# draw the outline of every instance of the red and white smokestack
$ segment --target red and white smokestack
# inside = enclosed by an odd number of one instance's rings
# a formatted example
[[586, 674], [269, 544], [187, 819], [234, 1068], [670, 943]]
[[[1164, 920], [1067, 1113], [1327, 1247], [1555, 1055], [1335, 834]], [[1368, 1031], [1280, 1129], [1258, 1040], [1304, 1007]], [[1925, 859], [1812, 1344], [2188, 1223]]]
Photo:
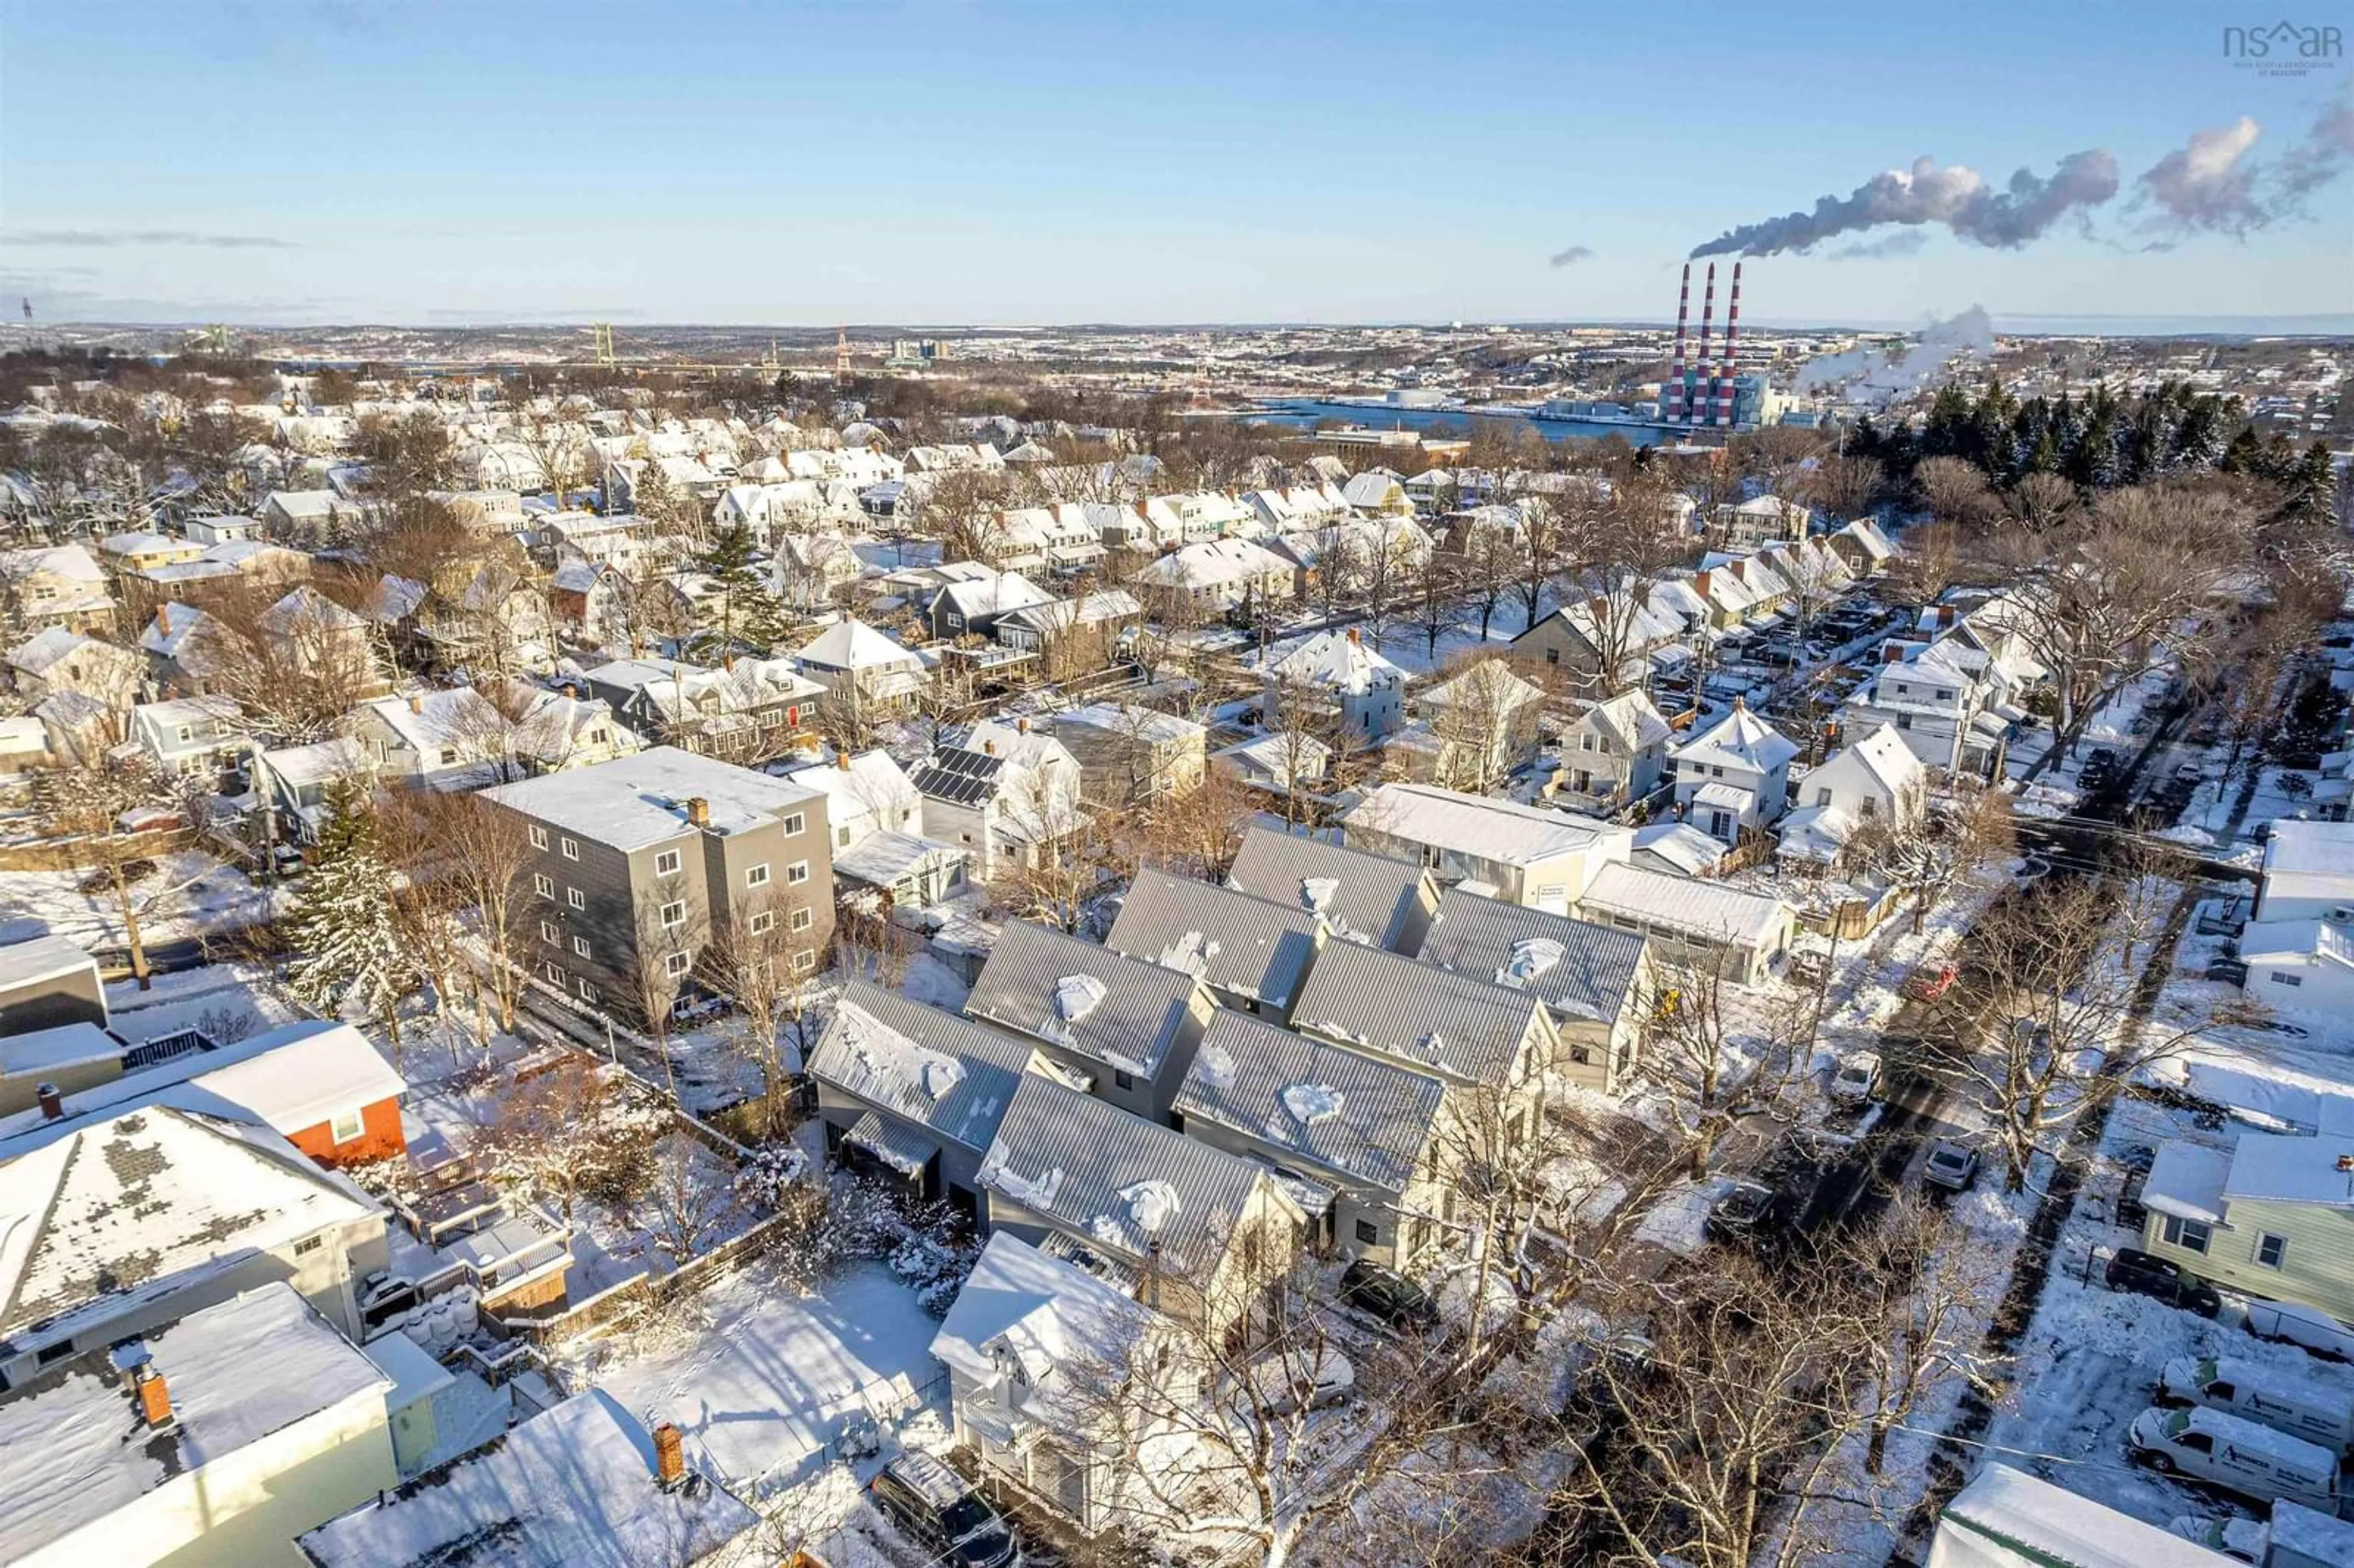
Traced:
[[[1695, 381], [1705, 378], [1708, 365], [1715, 281], [1715, 264], [1712, 261], [1709, 265], [1705, 281], [1703, 309], [1696, 358], [1696, 366], [1700, 373]], [[1697, 385], [1688, 385], [1683, 393], [1681, 421], [1688, 424], [1695, 421], [1695, 398], [1698, 389]]]
[[1690, 263], [1688, 260], [1683, 266], [1669, 391], [1661, 405], [1670, 416], [1680, 408], [1686, 394], [1686, 355], [1690, 282]]
[[1718, 386], [1715, 424], [1729, 428], [1734, 423], [1734, 379], [1737, 365], [1737, 328], [1741, 285], [1742, 263], [1737, 260], [1732, 280], [1723, 342], [1723, 371]]

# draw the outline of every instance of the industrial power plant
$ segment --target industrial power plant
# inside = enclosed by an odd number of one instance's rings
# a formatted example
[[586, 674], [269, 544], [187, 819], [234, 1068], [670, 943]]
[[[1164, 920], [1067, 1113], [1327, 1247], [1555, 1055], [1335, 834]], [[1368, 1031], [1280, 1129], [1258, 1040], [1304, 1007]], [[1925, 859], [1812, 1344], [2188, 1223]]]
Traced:
[[1712, 366], [1711, 349], [1716, 285], [1716, 265], [1709, 262], [1705, 277], [1702, 315], [1696, 351], [1688, 355], [1691, 261], [1683, 267], [1670, 370], [1660, 389], [1657, 413], [1660, 423], [1681, 428], [1731, 429], [1757, 425], [1765, 412], [1765, 378], [1738, 374], [1738, 332], [1743, 264], [1734, 261], [1720, 357]]

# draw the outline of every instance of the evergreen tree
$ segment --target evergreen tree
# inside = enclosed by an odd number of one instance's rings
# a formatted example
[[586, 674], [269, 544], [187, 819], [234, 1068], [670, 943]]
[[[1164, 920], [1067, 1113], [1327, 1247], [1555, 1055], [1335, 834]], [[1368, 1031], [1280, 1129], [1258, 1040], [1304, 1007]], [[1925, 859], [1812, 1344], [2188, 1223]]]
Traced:
[[748, 527], [738, 521], [716, 534], [693, 562], [693, 568], [712, 577], [718, 590], [721, 618], [718, 634], [723, 648], [741, 638], [766, 651], [779, 639], [787, 624], [782, 608], [758, 562], [755, 542]]
[[328, 1016], [338, 1016], [354, 1001], [386, 1027], [398, 1065], [400, 1045], [398, 1005], [419, 977], [398, 933], [393, 907], [393, 873], [383, 853], [372, 810], [351, 791], [341, 791], [330, 800], [331, 814], [320, 835], [317, 853], [288, 928], [294, 954], [291, 968], [293, 990], [304, 1002]]
[[2263, 444], [2252, 427], [2243, 426], [2225, 449], [2217, 466], [2226, 473], [2252, 475], [2257, 472], [2263, 461]]
[[2309, 445], [2286, 483], [2287, 493], [2285, 513], [2304, 522], [2327, 523], [2332, 519], [2337, 478], [2327, 443], [2318, 440]]

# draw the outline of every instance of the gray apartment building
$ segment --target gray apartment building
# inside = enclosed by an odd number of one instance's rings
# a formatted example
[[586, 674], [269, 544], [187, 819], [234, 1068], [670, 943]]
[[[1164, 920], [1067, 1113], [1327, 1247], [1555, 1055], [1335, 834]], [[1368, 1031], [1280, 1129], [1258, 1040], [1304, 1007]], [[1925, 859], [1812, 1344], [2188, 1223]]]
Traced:
[[640, 965], [653, 966], [692, 996], [704, 950], [740, 919], [752, 934], [777, 933], [803, 973], [825, 968], [834, 908], [824, 793], [674, 747], [661, 747], [613, 760], [483, 790], [482, 797], [514, 815], [532, 850], [518, 951], [539, 979], [580, 1001], [643, 1022]]

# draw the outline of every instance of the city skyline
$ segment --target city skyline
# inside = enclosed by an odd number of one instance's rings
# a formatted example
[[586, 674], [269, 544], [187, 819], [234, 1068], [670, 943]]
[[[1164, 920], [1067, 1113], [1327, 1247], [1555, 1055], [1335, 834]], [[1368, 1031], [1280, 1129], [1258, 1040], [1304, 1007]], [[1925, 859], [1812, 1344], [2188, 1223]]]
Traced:
[[1725, 237], [1786, 247], [1801, 215], [1825, 237], [1752, 266], [1754, 323], [1907, 324], [1981, 303], [1999, 321], [2303, 319], [2343, 331], [2354, 223], [2344, 128], [2354, 122], [2343, 50], [2285, 77], [2231, 54], [2213, 12], [2168, 5], [2122, 17], [2002, 5], [1950, 16], [1718, 15], [1669, 29], [1476, 7], [1447, 16], [1378, 4], [1334, 16], [1213, 5], [1136, 16], [1048, 5], [663, 15], [515, 4], [475, 13], [239, 7], [13, 8], [0, 26], [0, 290], [27, 296], [44, 321], [222, 321], [264, 324], [578, 322], [970, 324], [1663, 321], [1685, 253]]

